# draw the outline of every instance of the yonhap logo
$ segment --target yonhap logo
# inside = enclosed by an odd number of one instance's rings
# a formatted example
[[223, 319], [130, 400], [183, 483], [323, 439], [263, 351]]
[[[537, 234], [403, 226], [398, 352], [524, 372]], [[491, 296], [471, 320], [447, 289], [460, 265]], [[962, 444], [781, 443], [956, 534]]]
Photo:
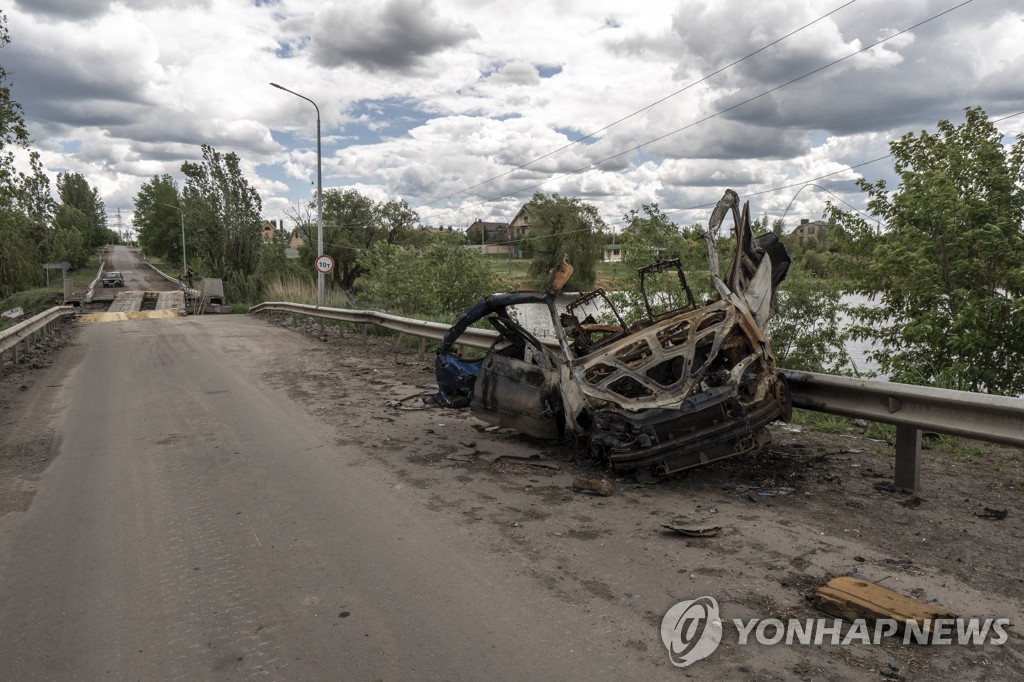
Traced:
[[663, 618], [661, 629], [661, 638], [669, 653], [671, 663], [678, 667], [686, 667], [709, 656], [718, 648], [722, 638], [722, 623], [719, 616], [718, 602], [712, 597], [704, 596], [693, 600], [680, 602], [671, 607]]
[[[883, 639], [902, 640], [903, 644], [976, 646], [983, 645], [1002, 646], [1010, 639], [1007, 628], [1012, 626], [1009, 618], [964, 618], [958, 617], [897, 620], [890, 618], [860, 618], [851, 620], [820, 618], [790, 618], [784, 621], [776, 618], [731, 619], [738, 638], [735, 645], [786, 646], [850, 646], [859, 645], [878, 646]], [[663, 617], [660, 634], [672, 664], [677, 667], [687, 667], [713, 654], [723, 641], [723, 627], [718, 602], [712, 596], [703, 596], [692, 600], [679, 602], [670, 608]]]

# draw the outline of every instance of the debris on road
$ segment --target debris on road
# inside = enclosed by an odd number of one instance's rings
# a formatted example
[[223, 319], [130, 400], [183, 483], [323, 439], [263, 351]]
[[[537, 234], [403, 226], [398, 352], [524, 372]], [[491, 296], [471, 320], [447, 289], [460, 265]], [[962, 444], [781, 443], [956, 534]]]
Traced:
[[995, 508], [985, 507], [982, 512], [976, 512], [974, 515], [980, 518], [995, 520], [1004, 520], [1008, 515], [1008, 510]]
[[938, 619], [954, 619], [955, 615], [941, 607], [924, 603], [862, 579], [843, 576], [832, 579], [825, 585], [817, 589], [810, 598], [811, 604], [819, 610], [827, 614], [850, 621], [862, 619], [872, 623], [879, 619], [892, 619], [898, 623], [901, 630], [906, 623], [911, 620], [924, 623]]
[[661, 524], [662, 527], [674, 533], [693, 538], [708, 538], [717, 536], [721, 530], [720, 526], [704, 527], [688, 527], [670, 524]]
[[501, 461], [511, 461], [537, 467], [557, 470], [561, 468], [560, 464], [553, 460], [541, 458], [540, 456], [526, 456], [502, 454], [493, 457], [489, 460], [492, 464]]
[[795, 489], [790, 487], [781, 487], [779, 488], [758, 490], [757, 495], [761, 497], [771, 497], [788, 495], [796, 491]]
[[606, 478], [596, 479], [576, 478], [573, 483], [573, 490], [577, 492], [586, 492], [595, 494], [601, 496], [610, 496], [613, 491], [613, 485], [611, 481]]

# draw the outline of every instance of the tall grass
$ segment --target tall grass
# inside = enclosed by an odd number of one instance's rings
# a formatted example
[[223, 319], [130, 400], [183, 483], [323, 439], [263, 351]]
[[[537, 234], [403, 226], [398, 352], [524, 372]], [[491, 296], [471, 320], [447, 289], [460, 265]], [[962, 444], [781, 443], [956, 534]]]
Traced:
[[[317, 305], [317, 285], [315, 280], [311, 281], [304, 278], [286, 275], [271, 278], [265, 288], [264, 299], [268, 301], [279, 301], [312, 305]], [[346, 292], [328, 287], [325, 290], [325, 307], [345, 309], [355, 307]]]

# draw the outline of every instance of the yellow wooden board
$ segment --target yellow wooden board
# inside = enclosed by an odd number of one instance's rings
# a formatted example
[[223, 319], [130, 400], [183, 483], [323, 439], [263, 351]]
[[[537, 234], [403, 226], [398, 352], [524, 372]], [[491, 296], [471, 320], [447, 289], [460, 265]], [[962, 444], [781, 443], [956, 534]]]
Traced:
[[927, 620], [956, 618], [954, 614], [939, 606], [927, 604], [864, 580], [845, 576], [830, 580], [826, 585], [817, 589], [811, 599], [812, 605], [827, 614], [848, 620], [865, 619], [869, 621], [880, 619], [893, 619], [902, 624], [912, 619], [922, 623]]
[[79, 316], [78, 320], [85, 323], [98, 322], [110, 322], [130, 320], [149, 319], [156, 319], [178, 317], [182, 315], [182, 311], [177, 309], [163, 309], [165, 310], [153, 311], [113, 312], [101, 312], [84, 314]]

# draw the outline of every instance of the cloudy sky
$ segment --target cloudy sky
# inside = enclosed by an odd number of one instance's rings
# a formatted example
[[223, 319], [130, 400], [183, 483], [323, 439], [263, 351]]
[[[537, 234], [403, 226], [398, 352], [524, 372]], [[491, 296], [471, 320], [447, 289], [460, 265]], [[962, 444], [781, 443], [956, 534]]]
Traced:
[[283, 217], [312, 196], [316, 185], [316, 112], [310, 103], [268, 85], [274, 81], [317, 102], [322, 120], [324, 187], [354, 188], [376, 199], [405, 199], [425, 224], [465, 227], [475, 219], [506, 221], [537, 190], [591, 201], [613, 226], [631, 209], [656, 201], [678, 223], [706, 222], [712, 204], [728, 186], [749, 197], [754, 215], [786, 216], [790, 228], [802, 217], [819, 218], [827, 198], [865, 206], [852, 179], [891, 177], [891, 159], [858, 166], [888, 154], [888, 142], [909, 131], [932, 130], [940, 119], [963, 121], [963, 107], [982, 106], [1011, 142], [1024, 126], [1024, 65], [1024, 4], [1018, 0], [517, 0], [16, 0], [4, 4], [12, 42], [0, 55], [48, 172], [81, 172], [103, 197], [114, 227], [118, 208], [128, 224], [137, 190], [154, 175], [169, 173], [181, 183], [181, 162], [201, 160], [200, 144], [237, 153], [263, 201], [265, 217]]

